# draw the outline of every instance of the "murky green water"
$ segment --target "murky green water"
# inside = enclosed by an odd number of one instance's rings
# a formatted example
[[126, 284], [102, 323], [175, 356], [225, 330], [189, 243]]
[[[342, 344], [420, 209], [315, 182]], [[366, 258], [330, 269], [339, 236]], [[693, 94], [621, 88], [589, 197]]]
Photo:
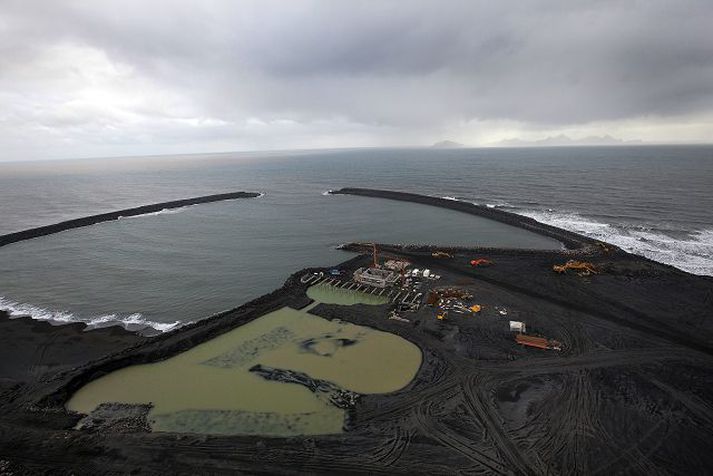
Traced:
[[342, 289], [327, 285], [315, 285], [307, 289], [307, 296], [316, 301], [327, 304], [349, 305], [360, 304], [367, 304], [376, 305], [385, 304], [389, 302], [385, 296], [379, 296], [351, 290]]
[[330, 321], [292, 308], [283, 308], [160, 363], [133, 366], [119, 370], [88, 384], [77, 392], [67, 404], [69, 409], [88, 414], [102, 402], [151, 403], [155, 406], [150, 415], [153, 430], [206, 433], [284, 435], [336, 433], [342, 431], [344, 412], [302, 385], [268, 381], [248, 370], [256, 364], [270, 367], [304, 372], [313, 378], [332, 382], [345, 389], [360, 393], [387, 393], [404, 387], [413, 379], [420, 365], [422, 356], [417, 346], [395, 335], [339, 321]]

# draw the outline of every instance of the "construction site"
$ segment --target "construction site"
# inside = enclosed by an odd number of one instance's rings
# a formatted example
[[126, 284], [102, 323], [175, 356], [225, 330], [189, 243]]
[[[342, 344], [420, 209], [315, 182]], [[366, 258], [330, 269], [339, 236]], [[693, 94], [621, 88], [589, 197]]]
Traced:
[[[303, 275], [300, 280], [301, 284], [313, 286], [324, 286], [383, 298], [392, 305], [388, 318], [404, 322], [410, 322], [409, 316], [415, 317], [423, 305], [428, 306], [436, 320], [441, 321], [491, 314], [501, 318], [503, 330], [510, 330], [515, 342], [521, 345], [542, 349], [562, 351], [562, 347], [559, 341], [535, 335], [526, 335], [527, 326], [525, 322], [505, 319], [509, 310], [503, 305], [493, 307], [493, 312], [484, 311], [484, 305], [477, 303], [471, 286], [466, 285], [445, 287], [437, 285], [442, 276], [427, 268], [420, 269], [413, 266], [411, 261], [396, 253], [392, 252], [385, 255], [383, 265], [379, 259], [378, 246], [373, 243], [365, 244], [356, 243], [349, 245], [351, 250], [371, 251], [371, 261], [369, 266], [360, 267], [351, 273], [336, 268], [327, 273], [322, 271]], [[571, 261], [564, 265], [553, 265], [553, 270], [561, 274], [569, 268], [582, 269], [588, 274], [597, 273], [592, 264]], [[485, 258], [476, 258], [469, 261], [472, 267], [492, 266], [494, 262]], [[430, 257], [441, 259], [453, 259], [454, 255], [440, 251], [433, 251]]]
[[[562, 250], [546, 251], [364, 243], [343, 244], [346, 261], [331, 267], [303, 269], [289, 277], [282, 288], [247, 304], [153, 339], [113, 329], [84, 332], [74, 327], [0, 318], [4, 345], [0, 347], [0, 361], [14, 360], [14, 373], [1, 380], [0, 471], [21, 473], [41, 471], [49, 462], [72, 473], [189, 472], [305, 473], [502, 474], [706, 474], [713, 465], [713, 373], [712, 279], [689, 274], [577, 235], [519, 218], [502, 216], [518, 226], [557, 237], [566, 245]], [[316, 381], [303, 374], [262, 367], [253, 370], [266, 378], [328, 390], [332, 402], [347, 413], [341, 433], [280, 437], [149, 432], [145, 411], [129, 406], [106, 410], [80, 431], [74, 428], [86, 416], [66, 410], [66, 403], [78, 389], [99, 377], [131, 365], [160, 362], [286, 306], [332, 321], [345, 322], [393, 334], [418, 346], [423, 357], [415, 376], [404, 388], [386, 393], [347, 392], [330, 382]], [[349, 305], [314, 301], [309, 290], [322, 287], [379, 298]], [[465, 204], [388, 191], [345, 191], [452, 208]], [[25, 353], [12, 343], [30, 339], [43, 354]], [[40, 370], [55, 365], [63, 371], [47, 374]], [[387, 367], [395, 363], [386, 356], [380, 364]], [[495, 213], [477, 208], [473, 213]], [[74, 352], [65, 350], [71, 341]]]

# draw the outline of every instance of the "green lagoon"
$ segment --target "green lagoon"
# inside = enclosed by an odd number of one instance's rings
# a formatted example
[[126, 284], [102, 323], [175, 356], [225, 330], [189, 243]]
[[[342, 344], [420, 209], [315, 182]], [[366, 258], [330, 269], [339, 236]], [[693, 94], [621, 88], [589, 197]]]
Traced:
[[[393, 334], [336, 320], [330, 321], [306, 312], [284, 307], [162, 362], [133, 366], [113, 372], [86, 385], [73, 396], [66, 406], [71, 410], [88, 414], [103, 402], [153, 404], [149, 419], [153, 430], [218, 434], [254, 434], [287, 436], [291, 435], [337, 433], [342, 431], [345, 412], [302, 385], [268, 380], [248, 370], [256, 364], [274, 368], [303, 372], [313, 378], [331, 382], [344, 389], [363, 394], [386, 393], [402, 389], [413, 379], [421, 364], [422, 354], [417, 346]], [[332, 303], [326, 294], [330, 291], [312, 287], [310, 294]]]

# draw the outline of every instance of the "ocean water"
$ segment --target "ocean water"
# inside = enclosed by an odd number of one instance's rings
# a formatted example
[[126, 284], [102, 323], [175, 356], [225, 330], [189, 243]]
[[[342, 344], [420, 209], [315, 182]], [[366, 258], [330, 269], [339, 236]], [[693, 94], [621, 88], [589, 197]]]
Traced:
[[630, 251], [699, 275], [713, 275], [713, 146], [659, 146], [516, 149], [370, 149], [228, 154], [19, 163], [0, 163], [0, 233], [142, 204], [234, 190], [265, 192], [262, 198], [202, 205], [96, 225], [0, 248], [0, 307], [21, 315], [61, 322], [79, 320], [98, 326], [121, 322], [130, 329], [149, 325], [161, 332], [234, 306], [274, 289], [292, 272], [303, 267], [335, 264], [350, 256], [333, 247], [350, 239], [413, 243], [473, 244], [535, 248], [559, 248], [552, 240], [486, 220], [424, 206], [366, 198], [323, 195], [326, 190], [355, 186], [401, 190], [474, 202], [497, 207], [616, 244]]

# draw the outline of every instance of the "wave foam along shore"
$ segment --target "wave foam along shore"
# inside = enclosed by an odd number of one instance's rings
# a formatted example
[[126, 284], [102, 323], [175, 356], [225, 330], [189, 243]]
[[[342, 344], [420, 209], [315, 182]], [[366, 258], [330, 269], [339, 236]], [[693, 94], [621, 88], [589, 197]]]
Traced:
[[[696, 275], [713, 276], [713, 230], [705, 229], [693, 232], [688, 239], [673, 238], [661, 232], [656, 232], [644, 227], [627, 227], [598, 222], [575, 213], [557, 212], [551, 209], [544, 211], [536, 211], [518, 208], [506, 203], [486, 204], [487, 208], [506, 208], [513, 213], [531, 218], [541, 223], [584, 235], [585, 236], [613, 244], [628, 252], [671, 266]], [[450, 201], [478, 204], [475, 202], [451, 196], [438, 197]]]
[[[193, 206], [200, 205], [200, 203], [194, 203], [196, 204], [187, 205], [175, 208], [164, 208], [158, 211], [140, 214], [136, 215], [120, 216], [117, 218], [118, 220], [125, 219], [140, 218], [145, 217], [167, 215], [182, 213], [189, 208]], [[261, 198], [265, 196], [265, 193], [259, 191], [256, 196], [251, 198]]]
[[713, 276], [713, 230], [705, 229], [692, 233], [688, 239], [674, 238], [662, 232], [657, 232], [641, 226], [637, 227], [629, 227], [613, 225], [596, 221], [574, 213], [563, 213], [552, 211], [526, 211], [515, 212], [534, 219], [540, 222], [578, 233], [613, 244], [627, 251], [677, 268], [693, 274], [700, 275]]
[[56, 324], [84, 323], [87, 330], [118, 325], [129, 331], [140, 331], [150, 329], [162, 333], [176, 329], [190, 323], [177, 321], [170, 323], [158, 322], [145, 319], [141, 313], [134, 313], [127, 315], [111, 314], [89, 317], [78, 316], [70, 312], [57, 310], [51, 310], [30, 304], [17, 302], [0, 296], [0, 310], [8, 312], [11, 318], [21, 318], [26, 317], [36, 320], [45, 321]]
[[182, 212], [186, 210], [189, 206], [182, 207], [173, 209], [165, 208], [159, 211], [141, 214], [139, 215], [120, 216], [116, 219], [122, 220], [138, 218], [164, 215], [177, 214]]

